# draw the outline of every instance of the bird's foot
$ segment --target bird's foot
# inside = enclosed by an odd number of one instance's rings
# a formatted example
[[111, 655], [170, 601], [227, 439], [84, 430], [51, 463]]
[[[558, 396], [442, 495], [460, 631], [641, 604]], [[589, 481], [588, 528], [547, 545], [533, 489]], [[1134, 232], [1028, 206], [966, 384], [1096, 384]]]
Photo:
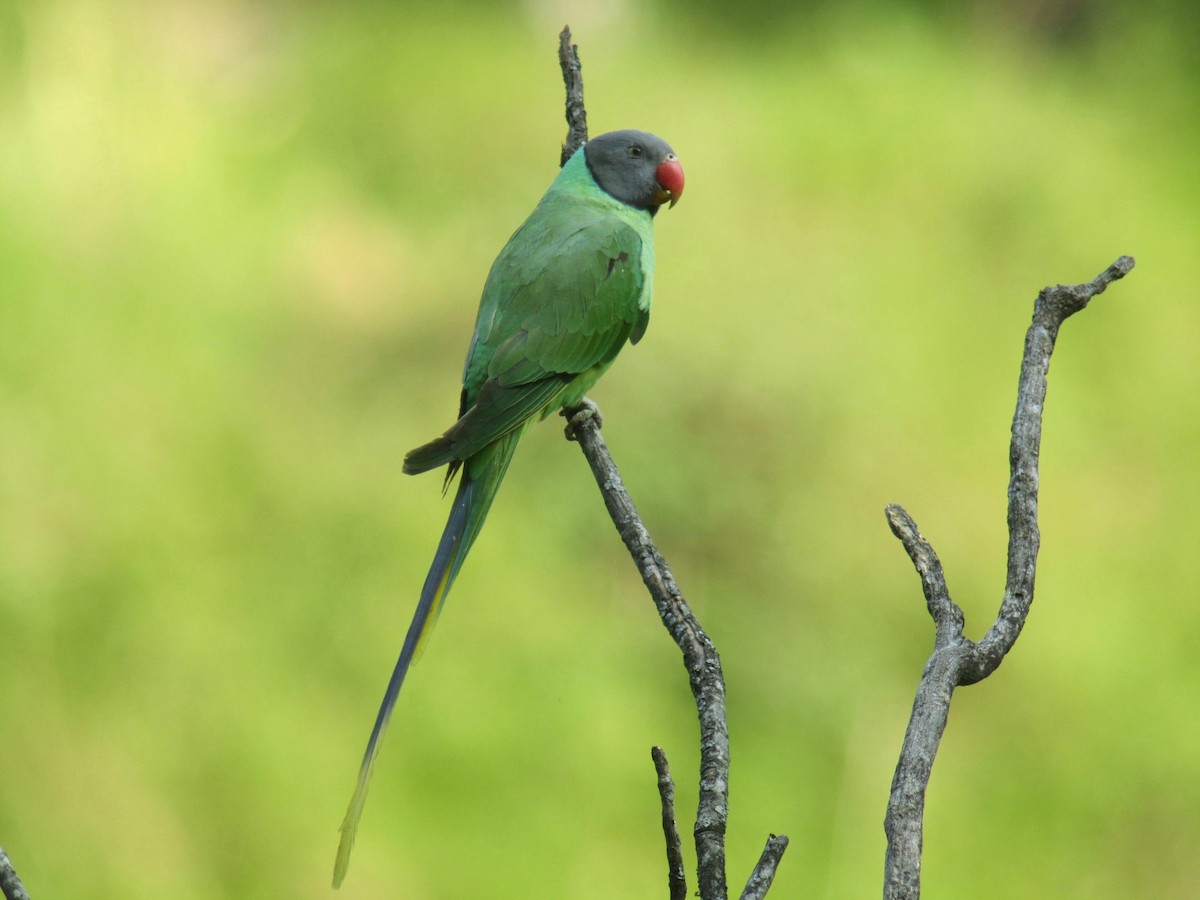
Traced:
[[587, 419], [594, 419], [597, 430], [602, 428], [603, 420], [598, 406], [588, 398], [584, 396], [577, 405], [561, 410], [561, 415], [568, 420], [564, 432], [566, 437], [570, 442], [578, 439], [577, 430]]

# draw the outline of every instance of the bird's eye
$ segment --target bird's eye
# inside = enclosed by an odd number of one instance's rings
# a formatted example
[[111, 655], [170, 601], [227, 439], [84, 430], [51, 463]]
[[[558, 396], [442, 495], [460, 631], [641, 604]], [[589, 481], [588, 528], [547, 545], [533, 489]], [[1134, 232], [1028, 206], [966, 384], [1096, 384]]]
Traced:
[[630, 157], [636, 158], [642, 156], [643, 149], [638, 145], [631, 145], [628, 151]]

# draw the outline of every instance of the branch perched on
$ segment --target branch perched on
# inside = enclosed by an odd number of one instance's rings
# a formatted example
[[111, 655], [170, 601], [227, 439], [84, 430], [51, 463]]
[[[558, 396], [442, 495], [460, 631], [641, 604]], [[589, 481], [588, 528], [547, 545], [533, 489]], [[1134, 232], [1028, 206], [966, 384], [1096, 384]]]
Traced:
[[[699, 896], [705, 900], [724, 900], [727, 896], [725, 846], [728, 800], [729, 744], [723, 676], [718, 652], [685, 601], [666, 562], [653, 543], [630, 498], [600, 432], [600, 415], [595, 405], [585, 398], [578, 407], [563, 410], [567, 438], [579, 442], [604, 498], [605, 504], [651, 595], [665, 627], [680, 648], [699, 715], [701, 734], [701, 773], [697, 817], [694, 828]], [[559, 57], [566, 91], [566, 116], [569, 127], [560, 162], [562, 166], [588, 138], [578, 46], [572, 45], [569, 26], [560, 33]], [[673, 900], [686, 893], [673, 810], [673, 788], [664, 752], [655, 747], [654, 757], [659, 780], [669, 867], [669, 884]], [[765, 896], [788, 839], [772, 835], [743, 895], [748, 900]]]
[[695, 834], [700, 895], [707, 900], [727, 897], [724, 845], [728, 798], [729, 741], [725, 710], [725, 689], [720, 661], [716, 648], [701, 627], [681, 593], [666, 562], [657, 549], [638, 514], [601, 435], [594, 405], [585, 400], [583, 406], [563, 412], [569, 421], [567, 436], [580, 444], [603, 495], [605, 504], [651, 595], [663, 623], [682, 652], [700, 718], [701, 734], [701, 778]]
[[1048, 367], [1060, 326], [1069, 316], [1085, 308], [1090, 300], [1133, 269], [1134, 259], [1124, 255], [1092, 281], [1081, 285], [1047, 287], [1039, 293], [1025, 342], [1011, 439], [1008, 515], [1009, 540], [1006, 588], [997, 619], [977, 644], [963, 636], [964, 614], [951, 598], [939, 558], [905, 509], [890, 504], [885, 511], [891, 531], [902, 543], [920, 577], [929, 612], [935, 624], [935, 646], [921, 677], [893, 781], [885, 822], [888, 844], [885, 865], [884, 900], [914, 900], [919, 897], [924, 802], [931, 770], [946, 723], [954, 689], [981, 681], [996, 670], [1019, 636], [1032, 603], [1039, 536], [1037, 521], [1038, 460]]

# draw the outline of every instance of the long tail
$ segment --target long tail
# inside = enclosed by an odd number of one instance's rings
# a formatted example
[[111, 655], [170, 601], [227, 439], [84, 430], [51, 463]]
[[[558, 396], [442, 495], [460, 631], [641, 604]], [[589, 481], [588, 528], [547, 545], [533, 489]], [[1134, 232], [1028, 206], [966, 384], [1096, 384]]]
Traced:
[[448, 520], [429, 571], [397, 662], [389, 682], [362, 760], [356, 788], [340, 830], [341, 836], [334, 869], [333, 886], [338, 888], [345, 876], [358, 825], [365, 803], [368, 786], [384, 733], [409, 667], [420, 655], [442, 608], [451, 586], [480, 529], [507, 470], [517, 443], [525, 429], [518, 428], [467, 460]]

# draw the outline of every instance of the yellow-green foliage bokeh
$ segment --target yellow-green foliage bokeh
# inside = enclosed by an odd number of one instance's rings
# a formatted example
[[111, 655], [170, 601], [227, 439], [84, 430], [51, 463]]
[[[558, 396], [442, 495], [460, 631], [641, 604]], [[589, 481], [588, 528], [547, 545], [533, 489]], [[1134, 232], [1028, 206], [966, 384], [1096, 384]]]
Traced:
[[[1196, 73], [1182, 30], [1168, 19], [1110, 17], [1078, 40], [1054, 40], [1017, 16], [938, 15], [887, 3], [792, 16], [742, 31], [687, 6], [120, 3], [70, 1], [0, 5], [0, 838], [36, 898], [323, 897], [359, 757], [447, 509], [438, 479], [401, 476], [402, 453], [448, 426], [479, 290], [491, 259], [552, 178], [564, 129], [555, 35], [568, 18], [581, 45], [591, 128], [646, 127], [672, 141], [689, 174], [685, 201], [659, 217], [655, 310], [650, 331], [597, 388], [609, 442], [650, 528], [723, 655], [732, 735], [730, 881], [740, 887], [769, 831], [792, 837], [772, 897], [863, 897], [880, 891], [886, 790], [932, 632], [915, 575], [881, 517], [885, 502], [903, 502], [938, 549], [974, 637], [991, 621], [1003, 586], [1008, 432], [1021, 344], [1038, 288], [1090, 278], [1123, 252], [1139, 267], [1063, 329], [1051, 376], [1042, 459], [1042, 556], [1035, 610], [1013, 655], [990, 681], [957, 694], [928, 799], [924, 882], [929, 897], [1189, 897], [1200, 891], [1200, 618], [1196, 556], [1200, 205]], [[579, 452], [550, 421], [528, 439], [393, 720], [343, 895], [368, 898], [663, 897], [665, 870], [649, 746], [663, 744], [675, 768], [685, 835], [696, 796], [695, 717], [681, 665], [606, 517]]]

